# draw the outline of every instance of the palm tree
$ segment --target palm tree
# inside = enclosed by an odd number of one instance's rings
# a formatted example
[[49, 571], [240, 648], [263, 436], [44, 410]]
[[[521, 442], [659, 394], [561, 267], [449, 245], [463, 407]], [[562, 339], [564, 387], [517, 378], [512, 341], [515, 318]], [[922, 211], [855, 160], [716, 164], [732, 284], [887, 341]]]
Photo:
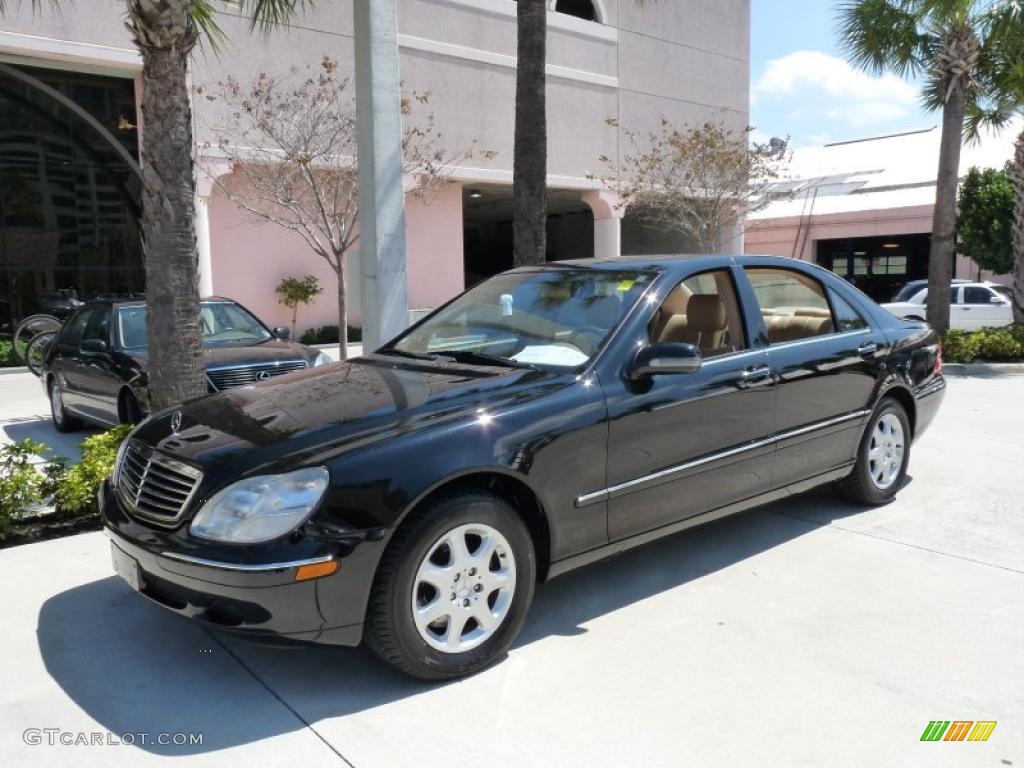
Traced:
[[[984, 127], [1002, 128], [1014, 117], [1024, 117], [1024, 3], [1016, 0], [1002, 3], [990, 13], [988, 31], [989, 46], [979, 65], [977, 97], [967, 104], [966, 134], [969, 139], [976, 140]], [[1015, 322], [1024, 323], [1024, 125], [1016, 139], [1014, 155], [1010, 165], [1010, 175], [1014, 190], [1014, 212], [1013, 231], [1014, 275], [1013, 298]]]
[[[154, 410], [205, 394], [199, 306], [196, 236], [193, 219], [195, 188], [191, 107], [187, 79], [188, 57], [202, 34], [216, 47], [226, 39], [215, 20], [218, 6], [248, 15], [253, 26], [266, 28], [286, 21], [305, 0], [127, 0], [127, 26], [143, 59], [141, 108], [147, 133], [140, 150], [143, 181], [141, 230], [145, 260], [149, 338], [149, 385], [151, 404]], [[0, 0], [0, 15], [5, 11], [5, 0]]]
[[929, 109], [942, 109], [942, 129], [929, 268], [929, 296], [926, 320], [942, 333], [949, 328], [949, 287], [955, 253], [956, 205], [960, 158], [967, 106], [978, 98], [979, 84], [977, 77], [980, 62], [987, 56], [992, 17], [1007, 3], [1016, 4], [1017, 0], [855, 0], [840, 6], [839, 36], [851, 62], [864, 69], [878, 73], [891, 70], [899, 75], [924, 78], [923, 102]]
[[513, 262], [515, 266], [544, 263], [546, 254], [546, 187], [547, 165], [546, 90], [546, 23], [547, 3], [543, 0], [517, 0], [517, 80], [516, 84], [513, 189]]
[[[513, 261], [515, 266], [544, 263], [546, 259], [546, 187], [547, 165], [546, 80], [546, 16], [548, 3], [544, 0], [517, 0], [517, 79], [516, 83], [513, 188]], [[634, 0], [641, 6], [656, 0]]]

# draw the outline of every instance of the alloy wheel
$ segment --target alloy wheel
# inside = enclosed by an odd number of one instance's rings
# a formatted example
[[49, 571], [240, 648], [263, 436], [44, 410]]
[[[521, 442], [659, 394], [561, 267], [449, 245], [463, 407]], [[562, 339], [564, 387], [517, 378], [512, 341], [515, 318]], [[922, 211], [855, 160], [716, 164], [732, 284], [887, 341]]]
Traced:
[[508, 614], [515, 594], [516, 566], [512, 549], [505, 537], [493, 527], [481, 524], [468, 524], [458, 526], [440, 537], [428, 550], [418, 569], [413, 583], [412, 608], [414, 623], [421, 638], [431, 647], [444, 653], [457, 654], [474, 649], [493, 636]]
[[903, 464], [905, 445], [904, 432], [901, 420], [895, 413], [889, 412], [881, 416], [874, 427], [868, 449], [868, 473], [873, 484], [880, 490], [887, 490], [899, 479]]

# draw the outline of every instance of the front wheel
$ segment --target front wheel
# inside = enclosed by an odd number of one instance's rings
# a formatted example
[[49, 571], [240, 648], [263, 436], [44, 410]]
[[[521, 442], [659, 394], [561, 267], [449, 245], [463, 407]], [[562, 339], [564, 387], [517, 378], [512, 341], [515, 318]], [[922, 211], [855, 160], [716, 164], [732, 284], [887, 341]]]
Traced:
[[910, 455], [911, 429], [906, 411], [901, 403], [894, 399], [886, 397], [881, 400], [874, 410], [858, 449], [857, 462], [852, 473], [837, 484], [840, 493], [849, 500], [858, 503], [872, 505], [885, 504], [893, 499], [904, 481]]
[[478, 491], [461, 491], [442, 496], [417, 512], [399, 528], [383, 556], [372, 590], [367, 618], [366, 643], [382, 659], [406, 674], [424, 680], [443, 680], [469, 675], [488, 665], [505, 653], [519, 632], [532, 599], [536, 577], [535, 555], [529, 532], [515, 510], [499, 497]]

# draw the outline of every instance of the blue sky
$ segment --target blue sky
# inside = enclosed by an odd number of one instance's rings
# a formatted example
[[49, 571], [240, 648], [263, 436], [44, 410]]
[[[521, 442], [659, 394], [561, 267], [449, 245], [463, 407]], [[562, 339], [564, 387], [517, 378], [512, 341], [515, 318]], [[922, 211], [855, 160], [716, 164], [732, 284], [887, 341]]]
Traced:
[[752, 0], [751, 59], [751, 122], [760, 138], [789, 135], [796, 147], [924, 128], [938, 124], [938, 115], [920, 109], [918, 88], [892, 75], [875, 77], [854, 69], [845, 62], [835, 34], [836, 4], [833, 0]]

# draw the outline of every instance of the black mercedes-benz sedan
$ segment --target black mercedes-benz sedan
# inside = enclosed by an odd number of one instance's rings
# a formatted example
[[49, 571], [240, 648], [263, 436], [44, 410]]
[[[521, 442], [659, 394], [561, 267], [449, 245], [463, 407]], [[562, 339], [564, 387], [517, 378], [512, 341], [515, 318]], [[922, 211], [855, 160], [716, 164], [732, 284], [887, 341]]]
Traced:
[[912, 441], [927, 429], [944, 395], [940, 343], [928, 325], [896, 319], [834, 274], [800, 261], [770, 257], [706, 256], [574, 261], [508, 271], [474, 287], [379, 349], [360, 358], [218, 393], [151, 415], [124, 442], [112, 479], [100, 491], [116, 571], [137, 591], [175, 612], [218, 627], [273, 639], [352, 645], [365, 641], [381, 658], [416, 678], [444, 679], [472, 673], [504, 654], [521, 628], [538, 582], [661, 536], [829, 482], [855, 502], [880, 505], [893, 499], [906, 475]]
[[[145, 301], [95, 300], [80, 307], [64, 324], [54, 342], [48, 345], [42, 368], [41, 381], [49, 399], [54, 426], [61, 432], [78, 430], [84, 422], [103, 426], [137, 422], [149, 412], [147, 367], [148, 343]], [[233, 300], [212, 296], [200, 302], [207, 385], [213, 392], [329, 363], [332, 359], [318, 350], [290, 341], [288, 328], [268, 329], [254, 314]]]

